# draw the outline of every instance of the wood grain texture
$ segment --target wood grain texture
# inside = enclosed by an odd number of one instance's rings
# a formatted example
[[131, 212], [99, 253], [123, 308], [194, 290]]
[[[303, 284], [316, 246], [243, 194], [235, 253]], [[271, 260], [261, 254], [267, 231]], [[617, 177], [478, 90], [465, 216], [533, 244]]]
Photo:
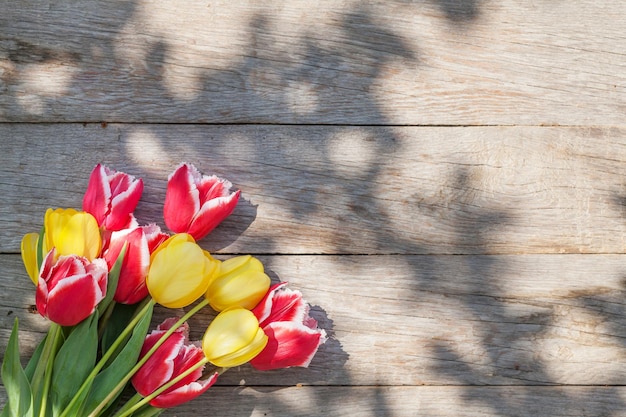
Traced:
[[[626, 416], [623, 407], [626, 388], [621, 387], [399, 387], [228, 387], [214, 386], [202, 396], [167, 412], [163, 416], [200, 416], [208, 414], [215, 417], [307, 417], [312, 416], [355, 417], [390, 416], [397, 417], [413, 417], [418, 416], [441, 417], [458, 416], [462, 417], [533, 416], [573, 417], [602, 416], [621, 417]], [[4, 392], [0, 391], [0, 404], [5, 400]]]
[[22, 234], [40, 229], [46, 207], [80, 207], [90, 171], [99, 162], [143, 178], [147, 187], [136, 214], [141, 223], [157, 222], [164, 227], [161, 214], [168, 174], [182, 161], [193, 162], [201, 171], [227, 177], [244, 195], [233, 215], [201, 243], [209, 250], [222, 253], [391, 254], [625, 253], [626, 219], [626, 130], [615, 128], [484, 127], [465, 128], [427, 127], [247, 126], [49, 124], [0, 124], [0, 231], [0, 252], [18, 253]]
[[[308, 369], [291, 369], [262, 373], [245, 366], [231, 370], [221, 377], [219, 384], [238, 385], [242, 381], [251, 386], [294, 386], [298, 384], [342, 386], [451, 385], [457, 386], [496, 385], [626, 385], [626, 316], [624, 306], [626, 292], [624, 255], [408, 256], [326, 256], [282, 255], [260, 257], [273, 279], [288, 281], [292, 287], [300, 290], [312, 307], [311, 313], [329, 333], [330, 339], [320, 350]], [[33, 304], [34, 290], [24, 271], [19, 255], [0, 255], [0, 342], [0, 349], [4, 351], [14, 318], [20, 318], [23, 357], [29, 357], [48, 324], [28, 308]], [[213, 313], [206, 311], [190, 320], [192, 340], [200, 339]], [[159, 309], [155, 316], [155, 323], [182, 312]]]
[[42, 122], [83, 121], [135, 122], [282, 123], [407, 125], [623, 125], [626, 108], [625, 2], [581, 0], [574, 3], [549, 1], [430, 0], [417, 2], [401, 0], [315, 2], [305, 1], [230, 2], [221, 0], [203, 2], [132, 0], [114, 3], [90, 0], [78, 3], [62, 1], [2, 0], [0, 20], [0, 121]]

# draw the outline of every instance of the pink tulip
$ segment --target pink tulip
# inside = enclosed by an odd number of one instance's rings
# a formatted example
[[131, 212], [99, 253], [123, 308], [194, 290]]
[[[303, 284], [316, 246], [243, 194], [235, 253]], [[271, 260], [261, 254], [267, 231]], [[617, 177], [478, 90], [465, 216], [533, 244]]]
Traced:
[[98, 163], [91, 173], [87, 189], [83, 199], [83, 210], [93, 215], [96, 219], [100, 227], [110, 231], [118, 231], [133, 226], [134, 219], [132, 214], [136, 207], [143, 191], [143, 181], [130, 175], [112, 170]]
[[106, 295], [108, 269], [105, 260], [98, 258], [90, 262], [86, 258], [74, 255], [60, 256], [56, 262], [54, 261], [56, 250], [52, 249], [46, 256], [43, 262], [36, 290], [36, 306], [41, 315], [62, 326], [74, 326], [92, 314], [98, 304]]
[[225, 179], [221, 179], [216, 176], [203, 176], [192, 164], [183, 163], [169, 176], [164, 206], [164, 220], [169, 229], [176, 233], [189, 233], [196, 241], [203, 238], [232, 213], [239, 199], [240, 190], [230, 194], [231, 183]]
[[307, 367], [321, 344], [326, 341], [326, 331], [317, 327], [317, 321], [309, 316], [309, 306], [302, 298], [302, 294], [298, 291], [291, 290], [286, 287], [287, 283], [283, 282], [272, 286], [265, 297], [252, 311], [258, 319], [260, 324], [268, 338], [268, 344], [262, 352], [249, 362], [258, 370], [266, 370], [290, 367], [294, 366]]
[[127, 247], [122, 265], [114, 298], [116, 302], [124, 304], [134, 304], [142, 300], [149, 294], [145, 281], [148, 273], [151, 253], [156, 247], [167, 239], [168, 235], [161, 232], [160, 226], [154, 225], [144, 226], [112, 232], [109, 240], [108, 247], [103, 256], [110, 270], [116, 261], [125, 243], [127, 243]]
[[[188, 342], [189, 327], [186, 323], [174, 332], [154, 353], [132, 378], [132, 383], [137, 392], [143, 396], [148, 396], [161, 386], [173, 379], [204, 359], [204, 353], [199, 346]], [[202, 366], [150, 401], [150, 405], [160, 408], [167, 408], [174, 407], [195, 398], [204, 392], [216, 382], [218, 374], [214, 373], [209, 379], [197, 381], [202, 376], [203, 368]], [[171, 318], [166, 320], [146, 337], [140, 354], [141, 358], [150, 350], [161, 337], [168, 330], [176, 323], [177, 319]]]

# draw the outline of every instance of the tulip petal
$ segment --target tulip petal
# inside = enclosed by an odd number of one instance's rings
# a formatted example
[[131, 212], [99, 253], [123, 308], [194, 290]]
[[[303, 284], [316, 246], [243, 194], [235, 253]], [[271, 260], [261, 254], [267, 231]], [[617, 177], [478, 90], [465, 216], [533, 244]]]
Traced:
[[125, 243], [127, 243], [127, 249], [124, 257], [117, 287], [114, 298], [116, 302], [124, 304], [134, 304], [146, 297], [148, 292], [145, 282], [150, 262], [150, 253], [147, 239], [141, 226], [133, 229], [114, 232], [111, 235], [109, 246], [104, 256], [110, 269], [116, 261]]
[[103, 224], [106, 216], [109, 210], [109, 206], [111, 199], [111, 190], [108, 182], [106, 169], [102, 164], [97, 164], [90, 176], [86, 192], [83, 199], [83, 210], [93, 215], [96, 219], [99, 225]]
[[176, 233], [186, 232], [194, 215], [200, 210], [200, 201], [199, 192], [195, 184], [193, 176], [194, 171], [197, 173], [194, 167], [188, 164], [181, 164], [169, 177], [166, 191], [166, 195], [164, 205], [164, 219], [166, 224], [169, 229]]
[[85, 258], [92, 260], [100, 253], [101, 247], [101, 240], [99, 228], [96, 220], [91, 214], [84, 212], [78, 212], [67, 219], [62, 228], [58, 230], [54, 237], [54, 246], [57, 248], [59, 255], [69, 255], [74, 254], [87, 257]]
[[272, 286], [266, 295], [252, 311], [258, 319], [261, 327], [265, 327], [268, 323], [280, 321], [291, 321], [303, 323], [308, 312], [308, 307], [306, 303], [302, 298], [302, 294], [298, 291], [287, 288], [287, 282], [281, 282]]
[[216, 366], [228, 368], [244, 364], [261, 352], [267, 343], [267, 337], [258, 324], [256, 317], [248, 310], [241, 308], [233, 308], [220, 312], [212, 322], [203, 336], [202, 348], [207, 359]]
[[189, 234], [178, 234], [171, 237], [166, 241], [152, 254], [151, 264], [146, 282], [150, 295], [160, 304], [169, 308], [182, 308], [192, 303], [206, 292], [216, 265], [193, 240]]
[[267, 370], [297, 366], [304, 367], [308, 366], [318, 349], [318, 347], [326, 341], [326, 334], [324, 330], [312, 329], [306, 326], [296, 322], [279, 322], [270, 324], [263, 329], [268, 337], [268, 342], [264, 350], [254, 358], [250, 362], [253, 367], [259, 370]]
[[169, 408], [174, 407], [191, 400], [197, 397], [206, 391], [217, 381], [218, 373], [214, 373], [212, 376], [204, 380], [200, 380], [178, 388], [174, 390], [160, 395], [150, 401], [150, 405], [159, 408]]
[[103, 297], [102, 291], [98, 284], [90, 274], [83, 274], [69, 277], [58, 283], [49, 293], [47, 299], [46, 316], [54, 322], [63, 326], [72, 326], [77, 324], [88, 316], [94, 311], [95, 307]]
[[39, 235], [38, 233], [29, 233], [23, 236], [21, 243], [21, 254], [24, 265], [27, 272], [29, 276], [35, 285], [37, 285], [39, 273], [37, 262], [37, 255]]
[[192, 235], [196, 240], [200, 240], [214, 229], [233, 212], [238, 202], [240, 195], [240, 190], [227, 196], [212, 199], [205, 202], [190, 223], [188, 233]]
[[148, 242], [148, 246], [150, 254], [151, 254], [155, 251], [157, 247], [167, 240], [170, 236], [167, 234], [162, 232], [160, 227], [155, 224], [151, 224], [146, 226], [142, 226], [145, 235]]
[[[110, 206], [110, 211], [107, 216], [103, 225], [107, 230], [121, 230], [130, 226], [133, 220], [132, 213], [135, 209], [141, 197], [143, 190], [143, 179], [133, 180], [135, 178], [123, 173], [116, 173], [114, 180], [111, 184], [113, 197]], [[119, 181], [122, 183], [120, 187]]]
[[219, 277], [213, 280], [207, 292], [209, 301], [212, 308], [217, 311], [221, 311], [231, 307], [238, 306], [249, 310], [255, 307], [267, 292], [270, 285], [270, 278], [265, 273], [254, 270], [248, 270], [231, 276]]
[[214, 198], [229, 196], [229, 191], [232, 185], [227, 179], [221, 179], [214, 175], [208, 176], [202, 176], [198, 173], [196, 180], [196, 184], [200, 194], [200, 201], [207, 201]]
[[[201, 348], [193, 344], [186, 344], [188, 345], [182, 346], [174, 363], [174, 374], [179, 375], [193, 367], [200, 362], [204, 360], [204, 354]], [[203, 373], [204, 366], [196, 369], [177, 383], [167, 391], [173, 390], [193, 382], [200, 378]]]
[[[170, 380], [174, 374], [174, 363], [180, 350], [184, 346], [185, 336], [179, 332], [175, 332], [163, 342], [163, 343], [133, 377], [132, 382], [135, 388], [141, 395], [146, 396], [150, 394], [159, 387]], [[153, 332], [151, 335], [147, 336], [143, 346], [141, 356], [143, 356], [165, 332]]]

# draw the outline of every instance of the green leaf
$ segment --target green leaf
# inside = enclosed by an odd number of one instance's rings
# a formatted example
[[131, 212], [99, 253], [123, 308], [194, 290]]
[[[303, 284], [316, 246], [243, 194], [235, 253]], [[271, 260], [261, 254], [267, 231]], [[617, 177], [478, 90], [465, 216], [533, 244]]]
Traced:
[[113, 299], [117, 287], [122, 266], [128, 244], [125, 243], [116, 261], [111, 269], [108, 274], [108, 280], [106, 294], [105, 298], [100, 302], [97, 308], [100, 315], [102, 316], [109, 305]]
[[51, 386], [53, 412], [56, 416], [66, 407], [94, 367], [96, 360], [98, 341], [97, 335], [98, 323], [98, 313], [97, 311], [74, 327], [58, 352], [54, 363]]
[[3, 415], [8, 408], [8, 415], [13, 416], [30, 417], [33, 413], [33, 399], [30, 384], [20, 363], [18, 333], [18, 320], [16, 317], [14, 324], [9, 340], [2, 365], [1, 374], [2, 379], [8, 398]]
[[46, 335], [39, 344], [35, 350], [28, 363], [25, 369], [25, 373], [29, 381], [33, 382], [32, 381], [33, 376], [38, 363], [45, 345], [46, 339], [48, 336], [46, 333]]
[[137, 309], [137, 305], [116, 304], [112, 313], [104, 330], [101, 342], [101, 348], [102, 352], [106, 352], [112, 345], [129, 323], [133, 317]]
[[[79, 415], [87, 415], [95, 409], [101, 402], [105, 400], [113, 390], [124, 378], [137, 362], [146, 335], [151, 321], [153, 308], [150, 308], [133, 329], [131, 337], [112, 363], [96, 376], [89, 394]], [[121, 393], [121, 389], [109, 402], [112, 402]]]

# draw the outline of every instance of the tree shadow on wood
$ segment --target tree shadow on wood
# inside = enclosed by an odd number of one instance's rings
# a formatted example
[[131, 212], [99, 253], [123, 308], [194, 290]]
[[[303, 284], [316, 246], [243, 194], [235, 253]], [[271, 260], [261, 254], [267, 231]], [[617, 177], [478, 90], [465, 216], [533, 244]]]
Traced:
[[[384, 202], [377, 198], [379, 176], [383, 174], [385, 157], [404, 152], [374, 89], [388, 64], [396, 60], [413, 65], [419, 62], [419, 53], [391, 28], [381, 24], [368, 6], [358, 6], [341, 16], [339, 36], [334, 43], [321, 42], [315, 33], [304, 33], [298, 41], [303, 56], [295, 62], [289, 52], [278, 48], [281, 33], [273, 33], [271, 14], [258, 13], [250, 21], [248, 44], [243, 47], [241, 62], [226, 70], [205, 70], [200, 78], [201, 91], [190, 101], [176, 99], [164, 85], [164, 68], [171, 46], [162, 38], [147, 44], [142, 78], [128, 86], [136, 92], [137, 103], [141, 104], [143, 90], [157, 91], [163, 105], [178, 109], [190, 109], [214, 100], [225, 103], [218, 113], [204, 115], [200, 122], [219, 120], [221, 115], [235, 122], [274, 123], [278, 114], [295, 123], [322, 122], [326, 127], [302, 127], [298, 141], [302, 151], [292, 156], [286, 147], [269, 148], [263, 140], [249, 141], [251, 163], [264, 164], [267, 151], [293, 173], [290, 180], [297, 191], [265, 183], [287, 207], [294, 219], [303, 222], [332, 201], [326, 190], [315, 189], [310, 177], [324, 177], [338, 202], [346, 208], [338, 218], [329, 220], [327, 226], [335, 234], [333, 254], [350, 254], [356, 238], [347, 234], [367, 230], [363, 237], [374, 241], [368, 248], [377, 254], [384, 250], [411, 255], [437, 252], [437, 248], [402, 237], [396, 227], [378, 227], [391, 219]], [[540, 339], [554, 320], [552, 309], [529, 306], [530, 314], [514, 313], [497, 288], [506, 260], [487, 255], [455, 263], [467, 276], [455, 293], [447, 293], [456, 309], [467, 314], [465, 322], [476, 339], [478, 352], [468, 357], [454, 339], [436, 341], [427, 347], [434, 358], [432, 370], [444, 383], [466, 385], [465, 402], [485, 403], [499, 415], [516, 415], [519, 397], [531, 404], [537, 391], [528, 385], [554, 383], [531, 345], [534, 339]], [[437, 215], [444, 213], [453, 228], [452, 254], [489, 254], [488, 236], [504, 230], [512, 220], [509, 212], [496, 204], [481, 204], [473, 199], [472, 190], [481, 185], [472, 180], [471, 169], [457, 169], [447, 180], [455, 195], [447, 208], [422, 202], [414, 206], [416, 219], [427, 219], [437, 224]], [[312, 314], [332, 336], [308, 370], [294, 369], [279, 371], [284, 382], [279, 386], [265, 387], [259, 382], [251, 390], [276, 391], [294, 383], [351, 385], [355, 382], [345, 367], [349, 356], [334, 333], [335, 324], [322, 306], [313, 306]], [[338, 167], [332, 154], [334, 141], [349, 136], [356, 127], [340, 125], [345, 119], [361, 121], [359, 129], [374, 157], [360, 167]], [[82, 65], [74, 82], [83, 83], [103, 70], [120, 71], [115, 66], [116, 46], [111, 39], [83, 50], [94, 51], [88, 56], [63, 58]], [[415, 294], [425, 291], [444, 293], [441, 283], [449, 267], [435, 262], [429, 257], [412, 257], [410, 264]], [[249, 201], [216, 231], [216, 243], [207, 243], [212, 251], [233, 243], [226, 235], [239, 237], [256, 217], [257, 207]], [[451, 22], [470, 22], [479, 16], [479, 0], [434, 0]], [[18, 44], [8, 57], [18, 64], [51, 60], [56, 52], [35, 45]], [[520, 384], [515, 398], [500, 397], [476, 398], [471, 388], [476, 385], [509, 384]], [[239, 379], [262, 381], [263, 375], [249, 370], [233, 371], [221, 378], [222, 388], [237, 396]], [[365, 393], [362, 403], [369, 403], [378, 415], [392, 415], [384, 390], [377, 388], [373, 397]], [[207, 148], [197, 152], [196, 160], [219, 165], [219, 158], [211, 155], [228, 153], [228, 144], [218, 149], [207, 135]], [[584, 408], [597, 391], [591, 390], [578, 397], [569, 397], [561, 414], [575, 413]], [[256, 104], [254, 117], [236, 114], [244, 105], [230, 102], [232, 91], [245, 90], [245, 100]], [[317, 403], [341, 407], [345, 391], [331, 390], [313, 399]], [[582, 303], [602, 317], [612, 310], [611, 300], [593, 298]], [[151, 179], [148, 168], [128, 158], [128, 171]], [[296, 410], [278, 397], [267, 404], [282, 410], [284, 415], [296, 415]], [[230, 161], [225, 173], [241, 178], [251, 172]], [[338, 102], [360, 103], [351, 110], [356, 114], [336, 113]], [[276, 253], [276, 241], [269, 237], [263, 243], [265, 254]], [[624, 406], [617, 389], [608, 389], [614, 407]], [[170, 138], [159, 137], [161, 130], [154, 128], [151, 133], [166, 146], [176, 142]], [[196, 402], [179, 408], [181, 414], [197, 413]], [[165, 180], [161, 178], [154, 191], [164, 194]], [[324, 164], [315, 166], [307, 158], [308, 152]], [[125, 22], [121, 21], [109, 31], [120, 33]], [[129, 20], [134, 15], [134, 3], [129, 2]], [[308, 101], [297, 99], [300, 92], [307, 92]], [[146, 207], [146, 212], [157, 213], [156, 207]], [[55, 107], [52, 99], [43, 109]], [[249, 405], [249, 414], [254, 413], [254, 405]], [[172, 158], [176, 158], [177, 149], [172, 149]], [[192, 160], [205, 171], [205, 165]], [[13, 107], [21, 104], [14, 98]]]

